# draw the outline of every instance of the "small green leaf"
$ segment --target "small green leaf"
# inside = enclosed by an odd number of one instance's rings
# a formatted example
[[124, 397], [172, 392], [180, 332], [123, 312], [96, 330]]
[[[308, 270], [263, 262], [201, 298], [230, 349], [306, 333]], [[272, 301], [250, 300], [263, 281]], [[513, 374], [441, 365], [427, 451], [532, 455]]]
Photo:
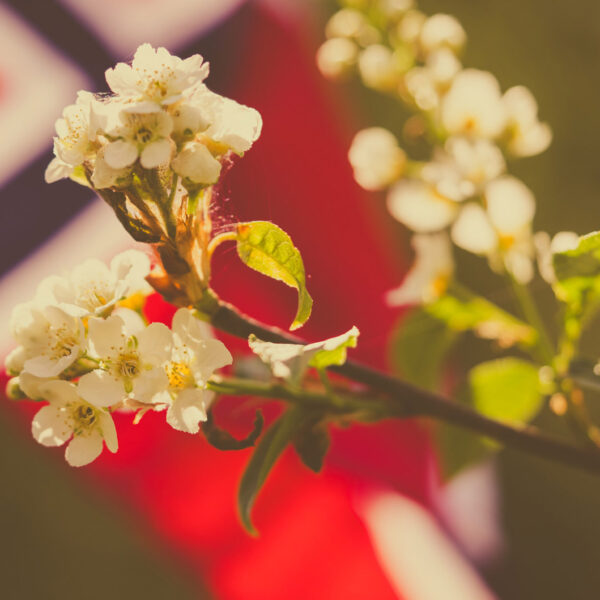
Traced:
[[267, 276], [285, 283], [298, 291], [298, 306], [297, 313], [290, 329], [294, 330], [302, 326], [309, 318], [312, 308], [312, 299], [306, 288], [306, 280], [303, 262], [299, 252], [288, 235], [278, 227], [272, 223], [264, 221], [237, 223], [237, 250], [241, 260], [249, 267]]
[[520, 424], [529, 422], [542, 409], [543, 397], [540, 391], [538, 368], [531, 363], [517, 358], [509, 357], [482, 363], [470, 370], [469, 377], [472, 401], [475, 408], [481, 413], [488, 417], [512, 423]]
[[560, 281], [571, 278], [588, 278], [600, 275], [600, 232], [593, 232], [580, 238], [578, 246], [575, 248], [567, 251], [554, 254], [553, 259], [554, 270], [557, 278]]
[[202, 430], [208, 442], [215, 447], [220, 450], [228, 451], [233, 450], [239, 450], [254, 446], [263, 429], [264, 423], [264, 419], [261, 412], [257, 411], [252, 432], [246, 437], [240, 440], [236, 439], [228, 432], [217, 427], [214, 423], [211, 410], [207, 415], [207, 420], [202, 425]]
[[257, 535], [252, 523], [250, 513], [256, 497], [271, 469], [285, 448], [294, 438], [298, 430], [302, 426], [303, 420], [300, 408], [291, 408], [272, 424], [260, 440], [250, 459], [242, 478], [238, 494], [238, 508], [243, 525], [250, 534]]
[[534, 345], [537, 339], [537, 332], [533, 328], [484, 298], [461, 289], [460, 293], [452, 292], [425, 306], [425, 310], [433, 316], [446, 324], [450, 329], [459, 332], [472, 330], [479, 338], [496, 340], [503, 347], [507, 347], [517, 344], [528, 346]]
[[458, 333], [448, 328], [444, 322], [435, 318], [423, 308], [416, 308], [398, 322], [391, 337], [390, 356], [391, 362], [394, 368], [403, 378], [412, 383], [432, 390], [438, 388], [442, 366], [445, 355], [456, 339]]
[[293, 443], [295, 449], [302, 461], [307, 467], [316, 473], [320, 472], [323, 466], [325, 456], [330, 446], [330, 436], [324, 425], [321, 423], [322, 415], [318, 415], [308, 422], [296, 436]]

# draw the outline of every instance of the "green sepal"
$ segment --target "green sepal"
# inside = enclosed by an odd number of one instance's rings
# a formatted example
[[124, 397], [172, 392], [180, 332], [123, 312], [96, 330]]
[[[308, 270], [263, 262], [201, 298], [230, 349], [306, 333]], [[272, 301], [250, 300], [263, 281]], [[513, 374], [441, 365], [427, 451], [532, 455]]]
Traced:
[[89, 188], [92, 188], [84, 167], [83, 165], [77, 165], [73, 170], [69, 176], [71, 180], [79, 184]]
[[209, 443], [217, 449], [227, 451], [233, 451], [245, 449], [254, 446], [263, 429], [264, 423], [262, 412], [258, 411], [256, 413], [253, 428], [249, 435], [242, 439], [235, 438], [228, 432], [216, 426], [212, 415], [212, 411], [208, 411], [207, 420], [201, 424], [202, 431]]
[[238, 223], [236, 227], [237, 250], [240, 258], [247, 266], [269, 277], [283, 282], [297, 290], [298, 294], [298, 307], [296, 316], [290, 328], [292, 330], [299, 328], [308, 320], [312, 309], [312, 299], [306, 288], [306, 279], [304, 266], [300, 253], [293, 243], [290, 237], [281, 229], [272, 223], [265, 221], [254, 221], [252, 222]]

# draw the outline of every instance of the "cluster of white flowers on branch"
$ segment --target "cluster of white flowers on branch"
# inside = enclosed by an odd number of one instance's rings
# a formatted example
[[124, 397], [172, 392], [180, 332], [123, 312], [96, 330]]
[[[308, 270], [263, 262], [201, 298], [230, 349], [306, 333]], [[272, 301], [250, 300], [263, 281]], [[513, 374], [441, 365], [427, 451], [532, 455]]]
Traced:
[[215, 370], [231, 363], [233, 358], [221, 341], [210, 338], [206, 327], [186, 308], [179, 309], [174, 317], [171, 329], [160, 323], [146, 324], [141, 311], [149, 287], [145, 280], [151, 265], [145, 254], [131, 250], [116, 256], [109, 268], [98, 260], [90, 260], [73, 270], [68, 277], [50, 277], [40, 283], [34, 300], [15, 307], [11, 321], [11, 332], [18, 344], [5, 361], [7, 370], [13, 377], [7, 386], [13, 398], [23, 394], [32, 399], [49, 402], [33, 419], [32, 430], [35, 440], [46, 446], [59, 446], [67, 442], [66, 459], [72, 466], [82, 466], [94, 460], [102, 452], [103, 440], [111, 452], [117, 451], [117, 437], [111, 414], [115, 411], [135, 411], [137, 421], [147, 410], [166, 411], [166, 420], [174, 429], [197, 434], [213, 395], [205, 386]]
[[[393, 96], [415, 113], [405, 126], [405, 136], [424, 135], [434, 147], [432, 158], [425, 162], [411, 161], [393, 133], [381, 127], [372, 127], [356, 133], [349, 154], [356, 181], [367, 190], [388, 189], [388, 208], [393, 217], [421, 236], [417, 244], [417, 262], [425, 249], [431, 247], [434, 252], [451, 246], [439, 243], [439, 233], [449, 230], [452, 241], [464, 250], [487, 257], [494, 271], [506, 272], [523, 284], [530, 281], [534, 273], [535, 250], [531, 226], [535, 210], [535, 197], [523, 182], [506, 173], [506, 156], [514, 158], [534, 155], [546, 150], [553, 136], [548, 125], [539, 121], [537, 104], [531, 92], [523, 86], [512, 87], [503, 94], [494, 75], [485, 71], [462, 67], [460, 53], [466, 41], [465, 31], [454, 17], [444, 14], [428, 16], [417, 10], [412, 0], [353, 0], [329, 19], [326, 29], [327, 40], [320, 49], [317, 58], [321, 70], [327, 76], [341, 78], [356, 70], [365, 86]], [[396, 302], [419, 302], [432, 298], [430, 280], [420, 291], [416, 289], [390, 294], [389, 299]], [[436, 269], [432, 269], [431, 280], [437, 279]], [[429, 241], [423, 235], [436, 235]], [[425, 265], [417, 267], [423, 274]]]
[[52, 182], [84, 169], [95, 188], [127, 187], [137, 169], [170, 168], [191, 186], [214, 184], [218, 181], [223, 160], [229, 152], [241, 154], [250, 148], [261, 132], [262, 120], [257, 111], [210, 91], [203, 82], [209, 74], [209, 65], [197, 54], [183, 61], [163, 48], [154, 49], [147, 43], [138, 48], [131, 65], [121, 63], [106, 72], [106, 78], [114, 96], [95, 96], [88, 92], [79, 92], [76, 104], [67, 107], [57, 122], [54, 148], [56, 156], [46, 171], [46, 181]]

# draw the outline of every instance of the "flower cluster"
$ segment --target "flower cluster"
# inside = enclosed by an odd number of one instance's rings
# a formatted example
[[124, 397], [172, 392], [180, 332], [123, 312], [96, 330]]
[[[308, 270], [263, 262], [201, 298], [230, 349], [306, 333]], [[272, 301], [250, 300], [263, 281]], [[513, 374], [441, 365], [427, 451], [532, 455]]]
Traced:
[[[494, 75], [485, 71], [463, 67], [459, 57], [467, 37], [460, 23], [453, 16], [442, 14], [426, 15], [416, 9], [412, 0], [362, 0], [352, 2], [332, 16], [326, 27], [327, 40], [318, 52], [317, 61], [325, 76], [339, 78], [356, 70], [365, 86], [391, 95], [409, 107], [415, 114], [404, 129], [408, 138], [421, 132], [434, 146], [431, 160], [424, 162], [410, 161], [392, 131], [379, 127], [368, 128], [357, 133], [348, 152], [356, 180], [366, 190], [388, 190], [388, 207], [392, 216], [420, 236], [415, 242], [420, 257], [430, 247], [438, 258], [441, 251], [446, 253], [439, 268], [428, 257], [427, 264], [418, 266], [418, 277], [410, 278], [411, 286], [418, 280], [426, 282], [417, 295], [414, 289], [389, 294], [391, 302], [422, 301], [433, 298], [432, 289], [444, 290], [442, 286], [432, 284], [441, 271], [451, 273], [450, 244], [441, 240], [448, 230], [453, 243], [465, 250], [487, 257], [493, 270], [507, 273], [522, 284], [533, 278], [535, 252], [532, 230], [535, 202], [534, 196], [524, 183], [507, 173], [506, 158], [531, 156], [542, 152], [549, 146], [552, 136], [549, 126], [539, 121], [537, 103], [529, 90], [522, 86], [512, 87], [503, 93]], [[427, 266], [431, 272], [429, 279], [423, 275]]]
[[142, 170], [170, 170], [181, 178], [186, 189], [212, 185], [219, 179], [222, 164], [230, 153], [241, 154], [250, 148], [261, 132], [262, 120], [257, 111], [210, 91], [204, 83], [210, 68], [199, 54], [183, 60], [171, 54], [164, 48], [155, 49], [144, 43], [136, 52], [131, 65], [121, 63], [106, 71], [106, 80], [114, 96], [97, 96], [85, 91], [79, 92], [76, 103], [64, 109], [62, 118], [57, 121], [54, 151], [56, 156], [46, 170], [46, 181], [52, 182], [65, 177], [82, 178], [98, 190], [129, 187], [133, 177]]
[[19, 305], [14, 309], [11, 321], [11, 332], [18, 344], [5, 361], [7, 372], [13, 376], [8, 385], [9, 393], [14, 397], [21, 393], [34, 400], [45, 400], [49, 403], [37, 413], [32, 424], [33, 437], [45, 446], [59, 446], [68, 441], [65, 457], [72, 466], [82, 466], [92, 461], [101, 453], [104, 442], [110, 451], [117, 451], [117, 436], [111, 413], [116, 410], [136, 411], [136, 421], [148, 410], [166, 410], [166, 420], [174, 429], [196, 434], [213, 395], [205, 387], [214, 370], [232, 363], [231, 354], [220, 341], [211, 338], [190, 309], [180, 308], [175, 315], [171, 329], [160, 323], [146, 324], [141, 311], [144, 296], [150, 290], [145, 278], [151, 269], [148, 257], [137, 251], [128, 251], [117, 256], [108, 267], [99, 261], [89, 260], [65, 277], [53, 276], [41, 282], [32, 301]]

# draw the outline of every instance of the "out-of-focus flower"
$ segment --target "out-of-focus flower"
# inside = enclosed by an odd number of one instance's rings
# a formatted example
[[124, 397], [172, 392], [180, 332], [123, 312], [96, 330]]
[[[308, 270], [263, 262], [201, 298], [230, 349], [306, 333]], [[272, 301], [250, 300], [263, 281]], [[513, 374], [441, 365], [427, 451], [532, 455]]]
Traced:
[[442, 100], [440, 106], [440, 122], [450, 135], [462, 135], [494, 139], [501, 135], [506, 127], [507, 119], [506, 108], [503, 102], [499, 85], [496, 79], [491, 73], [474, 69], [465, 69], [456, 76], [449, 90]]
[[388, 304], [392, 306], [427, 303], [431, 302], [444, 294], [452, 277], [454, 269], [450, 239], [446, 232], [426, 235], [420, 234], [413, 236], [412, 243], [415, 253], [415, 260], [412, 267], [399, 287], [387, 293], [386, 298]]
[[401, 72], [397, 58], [391, 49], [381, 44], [374, 44], [369, 46], [360, 53], [358, 61], [359, 72], [365, 85], [374, 89], [384, 91], [391, 91], [396, 89], [400, 81]]
[[420, 44], [424, 53], [428, 54], [443, 47], [448, 48], [455, 52], [460, 51], [466, 42], [466, 34], [460, 22], [453, 16], [439, 13], [431, 16], [425, 21], [420, 32]]
[[107, 83], [113, 92], [128, 101], [127, 110], [134, 113], [160, 112], [161, 106], [172, 104], [182, 98], [183, 92], [201, 82], [208, 76], [209, 66], [200, 55], [195, 55], [183, 60], [176, 56], [172, 56], [166, 49], [162, 47], [155, 49], [149, 44], [143, 44], [137, 50], [131, 65], [124, 63], [119, 63], [113, 68], [107, 70], [105, 75]]
[[108, 449], [114, 453], [118, 448], [117, 436], [113, 420], [109, 413], [85, 401], [79, 397], [76, 386], [66, 381], [56, 381], [46, 382], [40, 389], [41, 395], [50, 402], [35, 415], [32, 424], [32, 435], [43, 446], [60, 446], [69, 440], [65, 454], [66, 461], [72, 466], [84, 466], [97, 458], [102, 451], [104, 441]]
[[533, 276], [533, 242], [531, 230], [531, 224], [535, 211], [535, 200], [532, 193], [522, 182], [511, 176], [504, 176], [491, 182], [486, 186], [484, 194], [486, 209], [477, 204], [470, 204], [464, 207], [452, 228], [452, 240], [463, 249], [477, 254], [486, 255], [490, 261], [491, 266], [497, 270], [505, 269], [521, 283], [529, 282]]
[[361, 187], [368, 190], [379, 190], [388, 186], [401, 176], [406, 162], [406, 156], [404, 152], [398, 145], [397, 140], [393, 134], [384, 128], [374, 127], [359, 131], [353, 139], [348, 156], [354, 171], [354, 177]]
[[459, 204], [437, 192], [435, 186], [416, 179], [406, 179], [400, 181], [390, 189], [387, 199], [388, 210], [393, 217], [417, 233], [429, 233], [443, 229], [452, 223], [460, 210]]
[[347, 75], [352, 72], [356, 64], [358, 58], [359, 50], [358, 46], [351, 40], [339, 37], [327, 40], [322, 44], [317, 53], [317, 64], [319, 69], [324, 76], [330, 79], [338, 79]]
[[552, 140], [552, 132], [549, 125], [538, 120], [538, 105], [533, 95], [525, 86], [515, 86], [506, 91], [503, 97], [503, 102], [506, 108], [507, 115], [508, 135], [507, 149], [512, 154], [519, 157], [532, 156], [540, 153], [547, 149]]

